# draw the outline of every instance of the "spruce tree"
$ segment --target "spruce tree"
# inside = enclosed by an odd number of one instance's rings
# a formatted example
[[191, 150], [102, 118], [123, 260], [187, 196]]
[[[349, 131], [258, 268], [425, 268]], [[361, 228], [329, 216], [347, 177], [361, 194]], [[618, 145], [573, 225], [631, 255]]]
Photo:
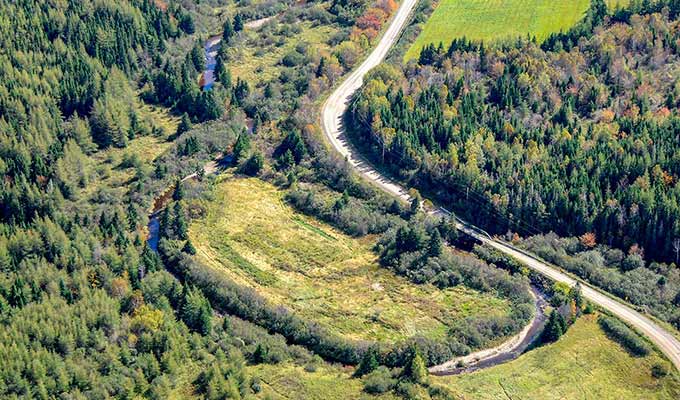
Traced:
[[188, 237], [188, 228], [183, 209], [180, 202], [176, 202], [174, 206], [174, 221], [173, 228], [176, 238], [182, 240], [186, 240]]
[[553, 310], [550, 315], [549, 319], [544, 328], [543, 332], [541, 336], [543, 343], [551, 343], [556, 341], [565, 333], [566, 327], [566, 322], [560, 313], [555, 310]]
[[431, 257], [437, 257], [441, 255], [443, 250], [443, 244], [439, 230], [435, 228], [431, 234], [429, 243], [428, 248], [428, 255]]
[[176, 181], [172, 197], [174, 201], [181, 201], [184, 197], [184, 192], [183, 185], [181, 179], [178, 178]]
[[411, 346], [408, 352], [409, 352], [407, 360], [401, 375], [402, 379], [419, 384], [424, 383], [427, 379], [428, 372], [424, 361], [415, 346]]
[[194, 255], [196, 254], [196, 250], [190, 240], [187, 240], [185, 244], [182, 249], [182, 253], [183, 252], [190, 255]]
[[235, 32], [239, 32], [243, 30], [244, 28], [243, 16], [239, 13], [235, 15], [233, 23], [233, 28]]
[[238, 163], [243, 160], [250, 150], [251, 146], [250, 138], [247, 132], [243, 131], [238, 137], [233, 149], [233, 159], [234, 163]]
[[232, 22], [230, 18], [229, 19], [228, 17], [223, 26], [223, 33], [222, 38], [223, 42], [222, 46], [226, 45], [234, 35], [234, 28]]
[[361, 377], [372, 372], [378, 368], [379, 366], [376, 349], [372, 347], [369, 347], [363, 356], [361, 361], [356, 370], [354, 374], [355, 377]]
[[177, 128], [176, 132], [176, 136], [178, 137], [192, 128], [191, 120], [186, 112], [185, 111], [182, 115], [181, 120]]

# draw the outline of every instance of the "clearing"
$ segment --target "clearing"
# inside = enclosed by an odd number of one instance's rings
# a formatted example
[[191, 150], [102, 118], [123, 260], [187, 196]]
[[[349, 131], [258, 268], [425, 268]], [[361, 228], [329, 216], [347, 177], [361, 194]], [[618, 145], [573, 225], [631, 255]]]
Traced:
[[651, 367], [658, 362], [670, 369], [671, 364], [656, 353], [643, 357], [632, 357], [623, 347], [609, 339], [597, 324], [597, 315], [585, 315], [579, 319], [557, 343], [534, 350], [511, 362], [467, 375], [433, 378], [434, 382], [444, 385], [465, 399], [502, 399], [511, 398], [534, 399], [599, 399], [603, 398], [624, 400], [629, 399], [677, 399], [680, 395], [680, 378], [677, 371], [663, 378], [657, 379], [651, 376]]
[[[466, 37], [470, 39], [489, 41], [501, 39], [524, 37], [528, 34], [536, 37], [539, 41], [545, 39], [549, 34], [568, 29], [583, 17], [590, 4], [590, 0], [440, 0], [435, 10], [423, 27], [422, 31], [405, 56], [405, 60], [417, 58], [422, 47], [431, 43], [438, 44], [441, 40], [446, 48], [454, 38]], [[627, 1], [607, 0], [611, 8], [618, 3], [625, 4]]]
[[200, 261], [207, 266], [223, 273], [236, 282], [253, 288], [272, 303], [286, 306], [304, 318], [316, 321], [331, 331], [352, 339], [376, 340], [393, 342], [417, 335], [444, 339], [452, 322], [471, 315], [504, 315], [509, 313], [509, 303], [505, 300], [461, 286], [445, 290], [428, 285], [416, 285], [379, 266], [372, 249], [377, 237], [354, 238], [312, 218], [297, 212], [283, 201], [285, 192], [268, 183], [252, 178], [235, 178], [227, 175], [219, 178], [211, 201], [200, 201], [206, 212], [205, 218], [192, 221], [189, 233]]

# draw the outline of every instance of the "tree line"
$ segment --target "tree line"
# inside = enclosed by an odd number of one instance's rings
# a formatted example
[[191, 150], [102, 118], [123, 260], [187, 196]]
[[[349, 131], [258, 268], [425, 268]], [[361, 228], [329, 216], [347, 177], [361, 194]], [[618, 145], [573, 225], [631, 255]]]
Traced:
[[633, 16], [621, 21], [602, 16], [602, 2], [594, 2], [588, 15], [603, 28], [581, 38], [578, 44], [552, 49], [525, 39], [490, 46], [463, 38], [454, 40], [449, 48], [431, 45], [424, 48], [419, 61], [402, 67], [382, 66], [373, 71], [349, 108], [347, 117], [355, 139], [367, 144], [375, 161], [390, 167], [393, 173], [448, 205], [461, 216], [494, 233], [516, 232], [525, 236], [551, 231], [567, 237], [594, 231], [598, 242], [627, 250], [632, 246], [642, 247], [650, 260], [677, 261], [673, 243], [680, 235], [680, 196], [677, 135], [680, 127], [678, 114], [680, 83], [662, 71], [678, 63], [678, 30], [674, 2], [667, 2], [663, 12]]

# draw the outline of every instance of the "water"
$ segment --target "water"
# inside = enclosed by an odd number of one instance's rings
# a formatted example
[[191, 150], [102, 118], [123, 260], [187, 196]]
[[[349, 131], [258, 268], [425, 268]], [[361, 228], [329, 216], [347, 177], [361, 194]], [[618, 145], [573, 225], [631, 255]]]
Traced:
[[150, 216], [148, 227], [149, 235], [147, 239], [147, 242], [149, 246], [153, 251], [157, 252], [158, 250], [160, 224], [158, 216], [158, 213], [155, 213]]
[[216, 58], [219, 47], [222, 37], [218, 35], [219, 36], [214, 36], [208, 39], [204, 47], [205, 51], [206, 64], [206, 68], [203, 73], [201, 81], [203, 90], [210, 90], [215, 82], [215, 76]]

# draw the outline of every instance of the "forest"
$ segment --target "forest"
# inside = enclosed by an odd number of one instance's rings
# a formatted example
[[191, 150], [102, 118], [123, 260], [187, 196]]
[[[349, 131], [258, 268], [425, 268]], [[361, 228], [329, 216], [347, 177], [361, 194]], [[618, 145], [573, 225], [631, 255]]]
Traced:
[[[268, 383], [251, 373], [272, 365], [314, 373], [323, 365], [333, 379], [371, 395], [393, 390], [406, 399], [420, 390], [432, 398], [448, 398], [445, 390], [424, 384], [427, 366], [466, 353], [514, 334], [532, 315], [528, 277], [512, 263], [482, 250], [459, 253], [444, 249], [444, 241], [458, 240], [450, 221], [432, 221], [408, 206], [390, 200], [352, 174], [344, 160], [328, 152], [316, 123], [317, 101], [368, 52], [397, 5], [391, 0], [274, 1], [74, 0], [1, 0], [0, 13], [0, 249], [0, 398], [202, 398], [213, 399], [262, 397]], [[657, 78], [673, 68], [677, 46], [676, 12], [656, 10], [641, 18], [624, 13], [589, 26], [597, 32], [591, 44], [571, 33], [550, 38], [551, 46], [571, 49], [561, 58], [529, 41], [498, 50], [463, 41], [447, 54], [437, 48], [401, 70], [389, 66], [375, 72], [371, 84], [383, 92], [380, 130], [398, 135], [423, 190], [456, 181], [452, 176], [431, 174], [449, 156], [453, 172], [478, 156], [469, 181], [470, 193], [500, 191], [498, 209], [526, 216], [536, 211], [521, 202], [528, 198], [543, 214], [531, 224], [546, 228], [552, 203], [521, 181], [509, 189], [491, 175], [492, 166], [537, 168], [531, 176], [557, 180], [559, 169], [539, 170], [534, 159], [519, 150], [534, 139], [538, 157], [555, 157], [560, 150], [587, 148], [592, 162], [568, 161], [576, 182], [592, 175], [607, 148], [636, 149], [635, 155], [618, 156], [639, 174], [630, 185], [611, 164], [601, 174], [627, 190], [621, 197], [588, 199], [614, 205], [604, 224], [592, 205], [580, 211], [590, 225], [564, 227], [566, 233], [596, 232], [601, 243], [600, 225], [615, 233], [612, 246], [645, 248], [645, 254], [664, 261], [678, 255], [670, 247], [655, 255], [648, 240], [664, 241], [674, 238], [679, 227], [672, 225], [678, 168], [671, 138], [680, 86]], [[286, 202], [300, 211], [326, 221], [351, 236], [380, 238], [374, 252], [381, 266], [414, 283], [445, 288], [460, 285], [507, 300], [514, 308], [509, 317], [471, 317], [450, 329], [443, 341], [418, 337], [385, 346], [339, 337], [283, 307], [268, 302], [253, 290], [214, 273], [198, 262], [187, 229], [205, 211], [195, 205], [196, 199], [210, 199], [216, 180], [204, 166], [212, 161], [239, 174], [256, 176], [287, 190]], [[650, 56], [631, 73], [629, 64], [606, 66], [622, 74], [617, 85], [577, 72], [588, 67], [604, 69], [594, 54], [617, 50], [608, 43], [621, 43], [628, 58]], [[495, 159], [484, 144], [494, 130], [492, 123], [506, 114], [514, 121], [505, 139], [518, 138]], [[216, 59], [214, 86], [203, 87], [205, 38], [218, 34], [222, 41]], [[596, 95], [594, 110], [584, 112], [581, 86], [618, 93], [607, 114]], [[250, 49], [260, 46], [277, 53], [267, 75], [260, 65], [248, 66]], [[563, 293], [545, 284], [570, 324], [578, 292]], [[521, 103], [530, 90], [511, 85], [541, 70], [541, 90], [530, 104]], [[574, 70], [569, 84], [545, 70], [531, 56]], [[407, 136], [432, 111], [432, 141]], [[486, 93], [502, 76], [510, 94], [490, 106]], [[291, 46], [292, 37], [320, 27], [333, 31], [318, 44], [314, 35]], [[559, 148], [552, 148], [542, 124], [570, 134]], [[667, 291], [646, 303], [664, 317], [670, 315]], [[262, 26], [258, 40], [248, 36], [246, 25], [261, 18], [280, 16]], [[626, 342], [636, 344], [628, 330], [610, 321], [606, 328]], [[355, 120], [374, 121], [376, 113], [356, 102]], [[158, 216], [159, 246], [148, 243], [150, 219]], [[677, 277], [658, 270], [669, 288], [677, 288]], [[361, 382], [348, 384], [348, 372], [356, 365]], [[453, 146], [469, 142], [470, 153], [453, 154]], [[555, 315], [553, 324], [561, 335], [568, 325]], [[564, 213], [585, 202], [567, 198]], [[521, 231], [514, 217], [501, 230]], [[396, 147], [385, 150], [387, 161], [402, 153]], [[465, 78], [459, 63], [465, 63], [476, 79]], [[534, 129], [521, 127], [526, 118], [537, 121]], [[549, 108], [542, 108], [541, 96], [555, 100]], [[655, 40], [650, 49], [636, 35]], [[467, 120], [483, 109], [483, 120]], [[262, 77], [256, 81], [241, 78], [249, 73]], [[664, 223], [652, 230], [648, 218]], [[564, 108], [565, 120], [551, 116]], [[492, 78], [486, 74], [500, 68], [500, 75]], [[365, 91], [364, 101], [376, 101]]]
[[552, 231], [561, 236], [578, 236], [592, 231], [597, 242], [628, 252], [632, 247], [644, 252], [646, 259], [677, 263], [680, 246], [680, 194], [679, 101], [679, 5], [678, 1], [632, 2], [629, 8], [609, 10], [603, 1], [595, 1], [584, 19], [569, 31], [549, 36], [541, 45], [530, 37], [490, 45], [461, 38], [447, 44], [433, 44], [423, 47], [419, 59], [404, 65], [384, 65], [376, 68], [352, 103], [347, 118], [357, 142], [369, 145], [374, 160], [411, 185], [431, 195], [458, 214], [493, 233], [529, 236]]
[[[244, 21], [281, 12], [276, 4], [242, 5], [238, 14], [219, 15], [219, 30], [226, 28], [223, 67], [213, 90], [202, 90], [199, 78], [205, 68], [201, 38], [193, 36], [198, 29], [206, 29], [196, 5], [152, 0], [45, 1], [0, 1], [0, 167], [0, 360], [0, 398], [18, 398], [236, 398], [248, 397], [262, 391], [261, 381], [245, 372], [248, 365], [284, 363], [314, 369], [322, 361], [309, 350], [292, 344], [286, 338], [237, 317], [216, 311], [216, 307], [228, 310], [214, 294], [215, 286], [176, 268], [176, 257], [188, 258], [195, 250], [185, 238], [187, 221], [193, 211], [185, 209], [180, 190], [162, 218], [163, 237], [173, 240], [172, 246], [163, 244], [160, 256], [146, 243], [146, 226], [153, 199], [169, 187], [177, 187], [178, 178], [199, 171], [200, 185], [209, 186], [203, 179], [203, 165], [217, 155], [239, 148], [245, 173], [257, 174], [265, 166], [262, 151], [243, 143], [247, 116], [255, 117], [255, 129], [286, 133], [266, 136], [272, 140], [260, 147], [267, 152], [267, 162], [286, 174], [291, 166], [310, 161], [302, 137], [307, 120], [281, 117], [295, 114], [313, 97], [341, 75], [369, 45], [367, 37], [387, 19], [392, 2], [338, 1], [327, 7], [303, 6], [295, 17], [339, 25], [346, 51], [323, 58], [304, 45], [282, 63], [287, 70], [267, 85], [252, 87], [243, 80], [230, 81], [226, 53], [243, 42], [239, 31]], [[223, 290], [233, 289], [245, 299], [250, 295], [227, 281]], [[370, 11], [359, 28], [354, 23]], [[351, 353], [353, 363], [362, 353]]]

